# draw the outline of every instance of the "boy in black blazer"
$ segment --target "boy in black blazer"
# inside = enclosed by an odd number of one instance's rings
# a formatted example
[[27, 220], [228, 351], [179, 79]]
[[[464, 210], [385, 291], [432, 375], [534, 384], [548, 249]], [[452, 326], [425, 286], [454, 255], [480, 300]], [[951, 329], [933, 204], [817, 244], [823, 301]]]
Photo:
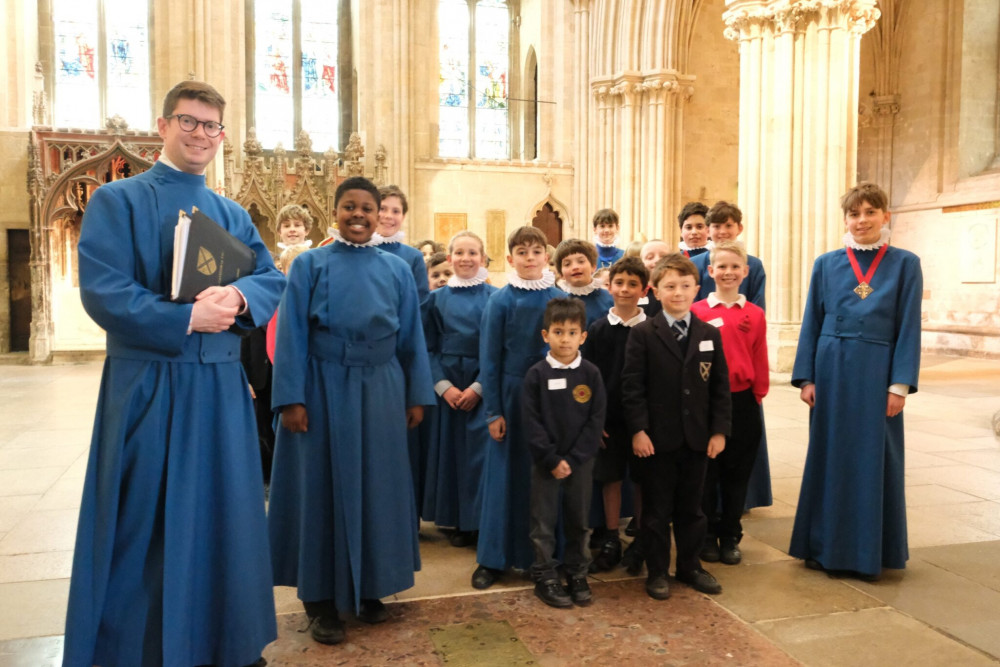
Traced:
[[653, 270], [651, 284], [663, 312], [634, 327], [627, 343], [622, 380], [623, 404], [642, 487], [641, 537], [648, 570], [646, 592], [655, 599], [667, 599], [670, 594], [667, 576], [670, 557], [669, 527], [672, 519], [677, 550], [676, 579], [704, 593], [721, 593], [721, 587], [712, 575], [702, 569], [698, 554], [705, 536], [707, 523], [701, 504], [707, 458], [715, 458], [724, 448], [731, 425], [731, 404], [728, 371], [718, 330], [691, 315], [690, 308], [698, 292], [698, 271], [689, 259], [678, 253], [664, 257]]

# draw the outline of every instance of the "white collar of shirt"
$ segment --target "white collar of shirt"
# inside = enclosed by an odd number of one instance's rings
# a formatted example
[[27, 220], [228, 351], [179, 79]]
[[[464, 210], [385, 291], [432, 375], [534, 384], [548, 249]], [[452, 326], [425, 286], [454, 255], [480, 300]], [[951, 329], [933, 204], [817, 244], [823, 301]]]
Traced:
[[[670, 315], [664, 310], [662, 312], [667, 321], [669, 326], [673, 326], [674, 322], [678, 321], [678, 318], [675, 318]], [[684, 317], [679, 319], [684, 321], [688, 328], [690, 327], [691, 317], [690, 310]]]
[[508, 274], [508, 283], [513, 286], [522, 289], [535, 291], [544, 289], [551, 287], [555, 284], [555, 275], [548, 269], [543, 269], [541, 279], [528, 280], [520, 277], [515, 273]]
[[699, 250], [703, 248], [710, 248], [708, 244], [711, 244], [711, 241], [708, 241], [706, 245], [697, 247], [692, 247], [683, 242], [682, 240], [679, 244], [679, 250], [684, 251]]
[[559, 288], [571, 295], [576, 296], [586, 296], [600, 289], [600, 284], [594, 281], [584, 286], [576, 286], [570, 285], [566, 280], [559, 280], [558, 283]]
[[[178, 172], [187, 173], [182, 170], [173, 163], [168, 159], [164, 152], [161, 152], [160, 156], [158, 157], [158, 161], [162, 163], [166, 166]], [[205, 175], [205, 171], [203, 171], [196, 175]], [[206, 168], [207, 171], [207, 165]]]
[[400, 230], [387, 238], [376, 232], [372, 238], [374, 242], [377, 238], [377, 242], [373, 245], [379, 245], [387, 243], [402, 243], [405, 237], [404, 231]]
[[724, 305], [727, 309], [736, 306], [743, 308], [746, 304], [746, 295], [740, 294], [736, 300], [732, 302], [726, 302], [719, 299], [716, 292], [711, 292], [706, 299], [709, 307], [713, 308], [718, 305]]
[[484, 283], [488, 277], [488, 273], [487, 268], [480, 266], [475, 277], [469, 278], [461, 278], [456, 275], [452, 275], [448, 280], [447, 285], [454, 288], [472, 287]]
[[618, 316], [613, 309], [609, 309], [608, 320], [611, 325], [621, 325], [630, 328], [646, 320], [646, 314], [640, 307], [639, 313], [627, 321]]
[[276, 244], [278, 248], [283, 250], [294, 247], [303, 246], [307, 248], [311, 248], [313, 241], [310, 239], [308, 239], [298, 244], [287, 244], [280, 242]]
[[844, 234], [843, 241], [846, 246], [856, 250], [875, 250], [888, 243], [892, 231], [884, 225], [881, 230], [880, 239], [874, 243], [870, 244], [861, 244], [857, 243], [849, 232]]
[[335, 228], [330, 228], [331, 235], [336, 241], [352, 247], [374, 247], [378, 245], [375, 241], [374, 235], [368, 242], [361, 244], [354, 243], [346, 240], [341, 236], [339, 230]]
[[600, 241], [598, 236], [596, 235], [592, 238], [594, 238], [594, 244], [599, 247], [610, 248], [616, 247], [619, 239], [620, 238], [616, 235], [612, 242], [609, 244], [605, 244]]
[[582, 356], [580, 352], [578, 352], [576, 358], [568, 364], [564, 364], [555, 359], [550, 353], [546, 353], [546, 362], [554, 369], [577, 369], [581, 364], [582, 360]]

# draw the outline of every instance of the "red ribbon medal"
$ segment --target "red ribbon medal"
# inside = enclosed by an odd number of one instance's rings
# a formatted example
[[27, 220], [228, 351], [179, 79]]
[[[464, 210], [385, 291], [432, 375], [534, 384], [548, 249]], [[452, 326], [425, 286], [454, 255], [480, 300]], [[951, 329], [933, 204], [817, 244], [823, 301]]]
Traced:
[[870, 284], [880, 262], [884, 256], [890, 244], [886, 243], [879, 250], [867, 273], [862, 276], [859, 264], [853, 250], [850, 246], [846, 247], [846, 251], [851, 265], [855, 275], [859, 283], [853, 290], [863, 301], [874, 291]]

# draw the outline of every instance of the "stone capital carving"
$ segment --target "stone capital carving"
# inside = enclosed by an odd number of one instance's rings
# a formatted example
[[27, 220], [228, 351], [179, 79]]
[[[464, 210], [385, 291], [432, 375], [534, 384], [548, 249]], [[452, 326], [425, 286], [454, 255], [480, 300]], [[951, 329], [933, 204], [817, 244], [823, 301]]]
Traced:
[[893, 116], [899, 113], [900, 109], [900, 95], [884, 95], [873, 97], [873, 111], [876, 116]]
[[263, 152], [262, 145], [257, 138], [255, 127], [250, 127], [247, 133], [247, 137], [243, 145], [244, 153], [249, 157], [259, 157]]
[[874, 0], [731, 0], [723, 16], [726, 27], [723, 35], [732, 41], [750, 39], [765, 31], [777, 33], [804, 30], [809, 23], [815, 21], [829, 28], [841, 26], [857, 34], [863, 34], [873, 27], [881, 14]]

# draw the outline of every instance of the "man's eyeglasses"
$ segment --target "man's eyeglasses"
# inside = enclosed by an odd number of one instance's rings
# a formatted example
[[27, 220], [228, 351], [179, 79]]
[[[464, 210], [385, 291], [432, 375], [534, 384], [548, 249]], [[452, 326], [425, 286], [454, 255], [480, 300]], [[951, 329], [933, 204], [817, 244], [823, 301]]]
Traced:
[[166, 121], [172, 118], [177, 118], [180, 128], [184, 131], [190, 133], [195, 131], [199, 124], [203, 126], [206, 136], [214, 138], [218, 136], [224, 129], [224, 125], [215, 121], [201, 121], [190, 115], [184, 114], [174, 114], [165, 117]]

